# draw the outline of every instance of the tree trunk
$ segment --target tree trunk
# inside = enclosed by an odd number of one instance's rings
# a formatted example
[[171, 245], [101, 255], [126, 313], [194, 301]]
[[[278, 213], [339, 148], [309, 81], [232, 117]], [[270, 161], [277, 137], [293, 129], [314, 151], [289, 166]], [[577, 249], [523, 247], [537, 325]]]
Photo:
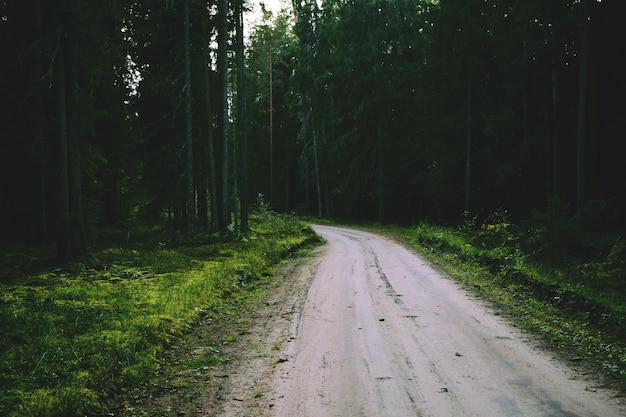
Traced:
[[[40, 222], [41, 236], [44, 240], [48, 240], [48, 200], [47, 193], [48, 184], [47, 173], [48, 157], [46, 153], [46, 144], [43, 121], [42, 120], [38, 120], [36, 136], [39, 161], [40, 201]], [[41, 95], [36, 96], [36, 105], [35, 103], [36, 114], [44, 114], [44, 110], [43, 101]]]
[[[322, 192], [324, 204], [321, 211], [322, 215], [328, 216], [329, 218], [331, 214], [330, 209], [330, 200], [328, 180], [328, 173], [326, 170], [322, 171], [321, 169], [320, 175], [321, 183], [325, 185], [322, 187]], [[322, 141], [322, 146], [328, 146], [328, 125], [326, 116], [322, 116], [322, 125], [321, 129]]]
[[471, 180], [472, 160], [471, 156], [472, 144], [472, 81], [471, 70], [468, 69], [468, 76], [466, 96], [466, 129], [465, 152], [465, 184], [464, 207], [464, 212], [469, 213], [471, 208], [470, 204], [471, 202]]
[[[229, 184], [229, 138], [228, 95], [228, 29], [227, 25], [228, 11], [228, 0], [220, 0], [220, 6], [219, 11], [220, 15], [218, 57], [218, 69], [221, 75], [222, 93], [222, 142], [223, 146], [222, 163], [222, 228], [227, 228], [231, 223], [230, 195]], [[227, 232], [227, 230], [222, 231]]]
[[67, 97], [66, 110], [68, 126], [67, 127], [69, 182], [70, 220], [71, 246], [72, 255], [80, 254], [85, 251], [87, 246], [86, 239], [85, 220], [83, 208], [81, 159], [80, 144], [81, 129], [80, 126], [81, 121], [79, 112], [80, 102], [79, 92], [80, 92], [78, 68], [77, 67], [77, 56], [73, 47], [68, 47], [65, 52], [71, 52], [66, 57], [67, 61], [65, 65], [66, 73], [69, 77], [70, 94]]
[[[48, 199], [47, 194], [48, 182], [47, 175], [48, 157], [46, 147], [44, 120], [38, 116], [36, 123], [36, 140], [37, 154], [39, 161], [39, 182], [40, 204], [40, 221], [41, 239], [48, 240]], [[41, 1], [37, 1], [35, 6], [35, 17], [36, 27], [38, 31], [42, 31], [43, 6]], [[35, 115], [41, 115], [45, 114], [43, 93], [39, 92], [35, 97], [34, 112]], [[37, 73], [44, 73], [44, 64], [43, 60], [38, 60], [37, 69]]]
[[197, 219], [194, 180], [193, 161], [193, 143], [192, 120], [192, 97], [191, 74], [191, 50], [190, 27], [190, 0], [185, 0], [184, 5], [184, 43], [185, 65], [185, 104], [186, 126], [186, 139], [185, 143], [186, 153], [186, 190], [187, 230], [192, 230]]
[[59, 45], [56, 57], [56, 78], [59, 131], [58, 165], [59, 185], [58, 228], [56, 240], [57, 244], [57, 256], [59, 260], [64, 261], [68, 260], [71, 256], [71, 243], [69, 181], [68, 142], [67, 115], [66, 82], [66, 75], [64, 55], [64, 39], [59, 39]]
[[553, 57], [551, 72], [552, 96], [552, 113], [551, 117], [552, 121], [552, 171], [551, 198], [554, 204], [559, 193], [559, 122], [558, 111], [559, 107], [558, 96], [558, 74], [556, 64], [556, 58]]
[[244, 40], [243, 5], [243, 0], [237, 0], [236, 23], [237, 28], [236, 37], [237, 71], [237, 123], [239, 136], [240, 158], [240, 195], [241, 233], [247, 233], [249, 228], [248, 220], [249, 216], [248, 181], [248, 166], [247, 143], [247, 115], [245, 95], [246, 91], [244, 71]]
[[313, 138], [314, 164], [315, 162], [315, 175], [317, 198], [317, 216], [322, 218], [322, 201], [320, 181], [320, 172], [318, 156], [317, 137], [317, 132], [314, 130], [312, 134]]
[[269, 201], [271, 206], [273, 203], [273, 182], [274, 184], [273, 175], [274, 171], [273, 164], [273, 96], [273, 65], [272, 36], [270, 31], [269, 40], [269, 125], [270, 159], [270, 192]]
[[469, 213], [471, 209], [471, 194], [472, 154], [472, 100], [473, 74], [472, 70], [473, 56], [473, 18], [472, 1], [466, 3], [466, 35], [466, 69], [467, 73], [466, 94], [466, 124], [465, 153], [465, 174], [464, 197], [464, 209], [465, 213]]
[[204, 92], [204, 97], [206, 113], [206, 138], [208, 150], [209, 171], [210, 193], [210, 207], [211, 215], [210, 222], [212, 230], [221, 230], [221, 224], [219, 212], [219, 201], [217, 189], [217, 175], [213, 129], [213, 122], [214, 118], [211, 99], [211, 90], [210, 69], [209, 65], [211, 60], [210, 54], [208, 48], [210, 42], [210, 38], [207, 26], [207, 20], [205, 17], [202, 21], [202, 26], [203, 38], [202, 43], [204, 51], [204, 59], [206, 60], [203, 64]]
[[379, 116], [379, 120], [377, 128], [377, 185], [378, 207], [378, 221], [382, 223], [385, 219], [385, 200], [386, 196], [385, 189], [385, 172], [384, 149], [384, 129], [380, 109], [378, 112]]
[[588, 0], [581, 0], [581, 37], [580, 58], [579, 81], [578, 127], [577, 156], [577, 188], [576, 209], [578, 226], [580, 226], [583, 219], [586, 200], [586, 183], [587, 179], [586, 166], [586, 153], [588, 129], [588, 81], [587, 77], [588, 61], [588, 39], [587, 35], [588, 23]]
[[301, 131], [301, 136], [303, 144], [304, 144], [300, 163], [301, 174], [304, 180], [305, 198], [305, 206], [308, 213], [312, 213], [311, 200], [311, 191], [309, 162], [308, 151], [309, 147], [308, 126], [308, 111], [303, 109], [301, 116], [302, 120]]
[[208, 165], [209, 157], [207, 141], [207, 135], [203, 126], [197, 129], [198, 133], [194, 150], [194, 181], [196, 196], [198, 226], [203, 231], [208, 231], [209, 207], [208, 203], [209, 195], [208, 189], [209, 187], [209, 170]]
[[309, 159], [306, 154], [306, 148], [304, 149], [302, 160], [302, 165], [303, 165], [301, 169], [304, 176], [305, 200], [305, 205], [307, 213], [311, 213], [311, 187], [309, 173]]
[[[231, 191], [229, 205], [231, 209], [231, 221], [233, 232], [238, 229], [239, 225], [238, 210], [238, 175], [237, 152], [237, 139], [239, 135], [238, 121], [236, 118], [235, 121], [231, 123], [230, 134], [229, 152], [231, 159], [231, 167], [229, 188]], [[230, 77], [229, 81], [231, 94], [235, 94], [236, 90], [236, 76], [234, 77]], [[238, 102], [234, 104], [234, 109], [230, 110], [237, 117], [239, 111]]]

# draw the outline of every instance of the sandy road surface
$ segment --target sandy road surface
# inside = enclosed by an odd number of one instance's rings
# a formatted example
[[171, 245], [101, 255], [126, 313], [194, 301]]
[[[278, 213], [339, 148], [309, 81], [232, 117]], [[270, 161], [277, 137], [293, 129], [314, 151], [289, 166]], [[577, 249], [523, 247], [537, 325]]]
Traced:
[[304, 288], [301, 302], [294, 304], [288, 339], [283, 345], [282, 358], [275, 367], [266, 400], [270, 405], [262, 411], [277, 417], [320, 417], [499, 416], [625, 416], [626, 412], [613, 397], [537, 348], [531, 338], [508, 324], [485, 305], [439, 274], [413, 253], [387, 239], [363, 232], [315, 225], [314, 229], [328, 241], [324, 249], [308, 272], [311, 280]]

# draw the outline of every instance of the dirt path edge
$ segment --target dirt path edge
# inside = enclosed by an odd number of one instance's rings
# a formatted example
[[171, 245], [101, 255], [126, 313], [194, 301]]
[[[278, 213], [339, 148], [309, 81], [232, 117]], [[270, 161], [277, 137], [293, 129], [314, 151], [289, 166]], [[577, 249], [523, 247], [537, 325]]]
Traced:
[[[177, 346], [167, 353], [159, 380], [138, 389], [118, 407], [108, 413], [107, 417], [170, 417], [175, 416], [228, 417], [271, 417], [275, 400], [271, 384], [276, 365], [289, 360], [284, 353], [286, 345], [294, 338], [293, 323], [298, 323], [298, 315], [306, 298], [319, 257], [325, 249], [323, 245], [304, 256], [298, 257], [282, 266], [267, 285], [267, 296], [250, 304], [228, 323], [220, 323], [209, 317], [204, 318]], [[218, 364], [202, 364], [202, 358], [212, 352], [220, 359]]]

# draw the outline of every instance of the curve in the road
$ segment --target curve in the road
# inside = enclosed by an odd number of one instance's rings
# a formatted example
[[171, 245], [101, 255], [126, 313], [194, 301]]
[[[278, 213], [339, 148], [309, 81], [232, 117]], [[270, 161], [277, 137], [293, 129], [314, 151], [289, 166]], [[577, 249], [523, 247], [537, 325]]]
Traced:
[[315, 230], [327, 240], [327, 245], [313, 274], [306, 300], [292, 327], [292, 339], [287, 348], [289, 360], [277, 366], [273, 413], [278, 417], [328, 417], [498, 416], [543, 416], [618, 417], [626, 414], [612, 394], [593, 386], [534, 344], [533, 339], [494, 314], [486, 305], [437, 272], [416, 254], [385, 238], [365, 232], [325, 226], [314, 226]]

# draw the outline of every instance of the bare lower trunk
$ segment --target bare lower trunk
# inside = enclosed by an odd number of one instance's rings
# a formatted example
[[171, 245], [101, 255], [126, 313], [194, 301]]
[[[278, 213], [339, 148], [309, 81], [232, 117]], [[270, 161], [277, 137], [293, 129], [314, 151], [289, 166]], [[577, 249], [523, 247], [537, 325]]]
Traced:
[[77, 55], [74, 44], [70, 44], [72, 46], [68, 48], [70, 53], [66, 58], [66, 75], [69, 75], [69, 83], [66, 79], [66, 87], [69, 87], [67, 99], [68, 143], [69, 184], [70, 212], [70, 224], [72, 255], [76, 255], [85, 252], [87, 247], [87, 242], [83, 202], [82, 187], [81, 148], [80, 138], [82, 134], [80, 108], [80, 98], [79, 94], [80, 90], [79, 72], [77, 66]]
[[552, 176], [551, 197], [553, 201], [557, 198], [559, 191], [559, 177], [558, 173], [559, 157], [559, 137], [558, 114], [558, 77], [556, 63], [553, 62], [551, 71], [552, 75], [552, 132]]
[[470, 204], [471, 200], [471, 169], [472, 161], [471, 157], [472, 143], [472, 86], [471, 71], [468, 75], [466, 98], [466, 130], [465, 153], [465, 185], [464, 208], [465, 212], [469, 213], [471, 208]]
[[59, 132], [58, 168], [59, 188], [58, 223], [57, 239], [57, 257], [62, 260], [68, 260], [71, 256], [71, 242], [69, 182], [68, 141], [67, 116], [66, 79], [66, 72], [65, 68], [63, 40], [60, 40], [59, 50], [56, 57], [56, 78]]
[[315, 172], [315, 176], [317, 199], [317, 216], [320, 217], [322, 216], [322, 201], [320, 181], [320, 172], [318, 156], [317, 137], [317, 132], [313, 132], [313, 144], [314, 152]]
[[273, 182], [274, 184], [273, 176], [274, 172], [273, 163], [273, 110], [274, 112], [273, 103], [273, 66], [272, 37], [270, 32], [269, 45], [269, 131], [270, 153], [270, 194], [269, 199], [271, 205], [273, 202]]
[[385, 219], [385, 214], [384, 210], [385, 206], [385, 181], [384, 148], [384, 129], [382, 120], [380, 120], [377, 127], [377, 172], [377, 184], [378, 206], [378, 221], [382, 223]]

